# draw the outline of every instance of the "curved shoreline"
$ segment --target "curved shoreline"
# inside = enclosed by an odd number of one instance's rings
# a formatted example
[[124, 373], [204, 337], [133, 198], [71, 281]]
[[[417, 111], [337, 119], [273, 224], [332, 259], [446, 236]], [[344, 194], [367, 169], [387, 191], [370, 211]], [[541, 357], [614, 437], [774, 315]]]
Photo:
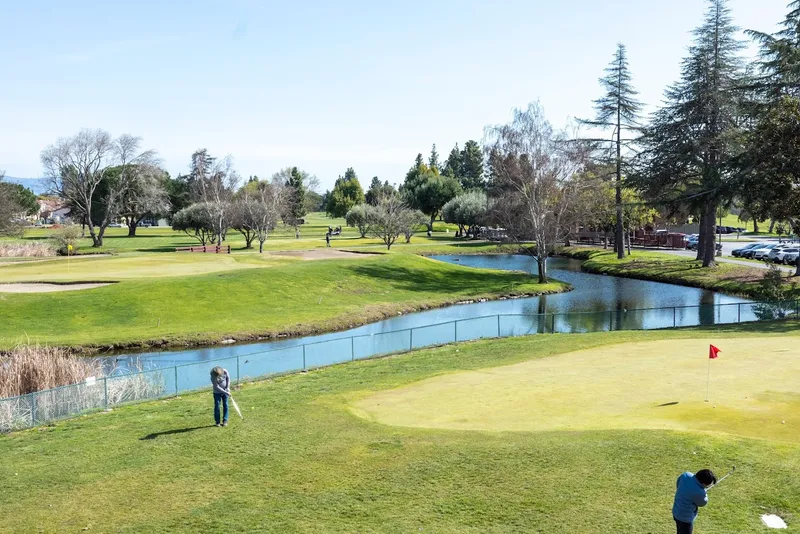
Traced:
[[207, 338], [197, 336], [156, 339], [110, 344], [85, 344], [61, 347], [75, 354], [84, 356], [105, 355], [109, 356], [126, 352], [142, 352], [154, 349], [159, 350], [205, 348], [212, 348], [234, 344], [245, 344], [253, 342], [269, 342], [316, 335], [335, 333], [406, 314], [471, 303], [526, 298], [556, 294], [572, 291], [573, 287], [569, 284], [552, 279], [547, 283], [561, 285], [560, 290], [551, 290], [535, 292], [513, 292], [498, 294], [479, 294], [467, 299], [462, 297], [426, 303], [380, 305], [381, 310], [367, 310], [359, 319], [344, 323], [340, 320], [333, 319], [314, 325], [298, 325], [293, 328], [284, 328], [252, 333], [229, 333]]
[[[760, 282], [763, 275], [763, 270], [728, 264], [721, 264], [714, 268], [701, 268], [697, 261], [661, 253], [646, 252], [651, 258], [628, 257], [624, 260], [618, 260], [612, 251], [594, 248], [567, 247], [558, 251], [558, 256], [574, 259], [581, 261], [581, 269], [588, 273], [657, 282], [720, 292], [735, 296], [750, 298], [761, 298]], [[672, 270], [656, 271], [670, 263], [677, 265], [683, 264], [687, 266], [680, 271]], [[727, 272], [730, 278], [724, 278], [720, 275]]]

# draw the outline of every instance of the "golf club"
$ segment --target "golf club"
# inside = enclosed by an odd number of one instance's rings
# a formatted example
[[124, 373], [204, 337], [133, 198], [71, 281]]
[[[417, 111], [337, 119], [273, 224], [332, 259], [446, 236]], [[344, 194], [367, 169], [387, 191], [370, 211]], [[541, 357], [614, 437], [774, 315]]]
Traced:
[[232, 396], [230, 392], [227, 392], [229, 398], [232, 404], [234, 409], [241, 419], [243, 419], [243, 417], [238, 405]]
[[707, 491], [716, 486], [735, 472], [736, 467], [734, 466], [733, 466], [730, 472], [729, 472], [721, 478], [714, 484], [708, 488], [707, 487]]

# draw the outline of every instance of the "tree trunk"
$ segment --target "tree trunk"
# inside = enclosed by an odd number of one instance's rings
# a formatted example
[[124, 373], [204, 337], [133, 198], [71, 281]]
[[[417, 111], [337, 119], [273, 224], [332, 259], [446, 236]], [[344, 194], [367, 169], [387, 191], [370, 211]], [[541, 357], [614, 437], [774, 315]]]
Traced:
[[631, 254], [631, 238], [630, 229], [627, 233], [626, 231], [627, 239], [627, 253], [629, 257]]
[[96, 232], [94, 224], [89, 220], [87, 224], [91, 238], [93, 242], [93, 247], [102, 247], [102, 238], [98, 236], [97, 232]]
[[547, 255], [541, 256], [543, 255], [537, 255], [536, 258], [538, 266], [538, 275], [539, 283], [547, 283]]
[[716, 243], [714, 229], [715, 231], [715, 217], [717, 205], [716, 201], [708, 201], [705, 208], [705, 218], [704, 227], [706, 234], [706, 236], [703, 248], [703, 267], [711, 267], [715, 265]]
[[756, 218], [753, 218], [754, 229], [754, 233], [758, 233], [759, 231], [758, 226], [758, 222]]
[[260, 240], [259, 243], [259, 253], [263, 253], [263, 249], [264, 241]]
[[138, 226], [138, 222], [132, 221], [128, 223], [128, 237], [135, 237], [136, 235], [136, 231]]
[[699, 219], [699, 235], [697, 244], [696, 255], [696, 261], [703, 261], [704, 257], [705, 247], [704, 249], [706, 238], [705, 223], [706, 219], [705, 212], [702, 210]]
[[769, 234], [772, 234], [775, 226], [776, 222], [774, 218], [772, 218], [770, 224], [768, 231]]

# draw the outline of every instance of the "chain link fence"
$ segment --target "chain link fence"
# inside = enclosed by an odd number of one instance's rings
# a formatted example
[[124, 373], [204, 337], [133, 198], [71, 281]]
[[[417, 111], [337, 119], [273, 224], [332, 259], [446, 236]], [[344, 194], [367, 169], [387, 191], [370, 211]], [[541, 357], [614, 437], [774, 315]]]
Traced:
[[579, 333], [621, 330], [648, 330], [696, 326], [718, 325], [782, 319], [800, 315], [800, 299], [777, 303], [761, 302], [586, 312], [543, 314], [516, 314], [484, 316], [388, 332], [347, 337], [218, 359], [96, 379], [91, 378], [81, 383], [37, 392], [17, 397], [0, 399], [0, 433], [32, 427], [88, 412], [105, 409], [131, 402], [161, 398], [210, 387], [209, 369], [217, 365], [227, 368], [233, 381], [238, 382], [440, 345], [486, 338], [497, 338], [550, 333]]

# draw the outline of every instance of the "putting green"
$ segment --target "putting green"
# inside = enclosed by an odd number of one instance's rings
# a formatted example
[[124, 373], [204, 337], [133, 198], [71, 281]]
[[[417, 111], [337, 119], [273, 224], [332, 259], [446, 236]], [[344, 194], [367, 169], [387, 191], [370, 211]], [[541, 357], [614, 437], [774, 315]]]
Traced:
[[[370, 395], [353, 403], [350, 408], [357, 416], [388, 425], [464, 430], [530, 431], [621, 429], [667, 429], [715, 432], [800, 443], [800, 353], [795, 338], [765, 338], [669, 340], [608, 346], [537, 359], [510, 366], [444, 375], [399, 388]], [[710, 402], [705, 402], [709, 342], [722, 349], [721, 357], [711, 361]]]

